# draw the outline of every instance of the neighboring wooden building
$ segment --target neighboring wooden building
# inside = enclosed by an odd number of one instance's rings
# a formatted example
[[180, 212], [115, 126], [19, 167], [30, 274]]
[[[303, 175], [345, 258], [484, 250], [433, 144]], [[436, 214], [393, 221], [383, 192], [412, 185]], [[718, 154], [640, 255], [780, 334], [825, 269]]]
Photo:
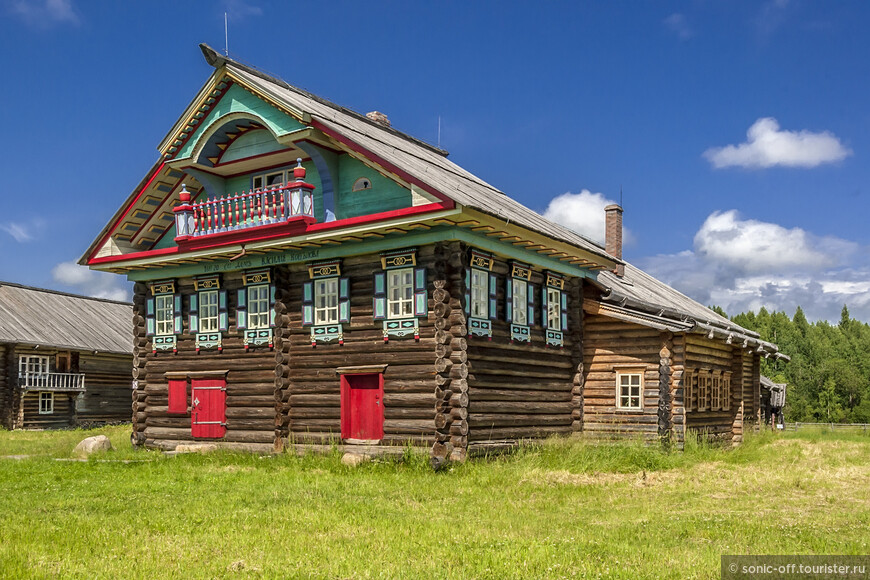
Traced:
[[7, 429], [56, 428], [130, 421], [130, 404], [132, 344], [129, 334], [132, 314], [131, 304], [74, 295], [0, 281], [0, 425]]
[[[521, 438], [576, 433], [658, 437], [682, 442], [685, 425], [739, 440], [741, 410], [754, 415], [754, 399], [743, 394], [757, 383], [759, 356], [777, 355], [776, 348], [621, 261], [621, 210], [608, 213], [610, 251], [537, 214], [448, 160], [446, 152], [392, 129], [383, 113], [360, 115], [224, 57], [203, 44], [202, 50], [215, 71], [160, 145], [160, 158], [80, 260], [92, 268], [124, 274], [134, 282], [134, 441], [163, 449], [191, 440], [216, 440], [223, 446], [266, 451], [305, 441], [429, 445], [434, 463], [463, 459], [470, 451]], [[717, 397], [715, 405], [683, 408], [683, 369], [692, 370], [692, 393]]]

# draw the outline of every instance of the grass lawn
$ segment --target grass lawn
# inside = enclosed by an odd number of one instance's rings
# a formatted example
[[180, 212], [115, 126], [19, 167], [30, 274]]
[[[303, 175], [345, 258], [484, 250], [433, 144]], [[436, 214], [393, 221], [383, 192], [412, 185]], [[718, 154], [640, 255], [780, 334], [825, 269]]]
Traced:
[[[28, 459], [0, 459], [0, 577], [7, 578], [485, 578], [599, 577], [630, 578], [718, 578], [720, 554], [870, 554], [870, 437], [806, 432], [756, 435], [735, 451], [692, 445], [684, 452], [667, 453], [633, 444], [609, 446], [557, 439], [488, 461], [477, 460], [434, 474], [423, 457], [408, 455], [404, 461], [373, 462], [353, 469], [342, 465], [338, 455], [296, 457], [289, 454], [271, 457], [224, 453], [170, 457], [130, 449], [127, 426], [88, 431], [48, 432], [0, 432], [0, 456], [27, 454]], [[98, 433], [108, 434], [117, 450], [85, 462], [59, 462], [82, 437]]]

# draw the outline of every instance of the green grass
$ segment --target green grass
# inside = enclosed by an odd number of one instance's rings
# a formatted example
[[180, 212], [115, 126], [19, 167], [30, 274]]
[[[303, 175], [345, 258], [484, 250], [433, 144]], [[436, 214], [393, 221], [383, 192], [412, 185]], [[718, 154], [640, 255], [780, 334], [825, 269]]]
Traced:
[[[338, 455], [265, 457], [227, 453], [165, 457], [155, 452], [130, 450], [126, 426], [100, 430], [47, 433], [0, 432], [0, 455], [29, 454], [29, 460], [0, 459], [0, 577], [169, 578], [560, 578], [589, 577], [642, 578], [718, 578], [720, 554], [868, 554], [870, 520], [870, 438], [827, 434], [762, 434], [751, 438], [740, 448], [728, 451], [690, 442], [685, 452], [667, 453], [637, 444], [599, 445], [557, 439], [523, 448], [514, 454], [472, 461], [435, 474], [419, 454], [347, 468]], [[59, 462], [82, 437], [100, 432], [108, 434], [118, 450], [94, 459], [142, 459], [131, 463], [107, 461]]]

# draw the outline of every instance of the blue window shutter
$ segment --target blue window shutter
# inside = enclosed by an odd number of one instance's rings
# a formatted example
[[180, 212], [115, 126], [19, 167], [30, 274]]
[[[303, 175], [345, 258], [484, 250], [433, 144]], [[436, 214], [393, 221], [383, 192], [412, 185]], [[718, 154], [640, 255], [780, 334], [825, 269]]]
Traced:
[[227, 295], [227, 290], [219, 290], [218, 293], [219, 328], [219, 330], [223, 332], [228, 330], [228, 318]]
[[383, 272], [375, 272], [373, 279], [374, 286], [373, 299], [373, 320], [382, 320], [386, 318], [386, 274]]
[[275, 285], [269, 285], [270, 307], [270, 327], [276, 327], [276, 313], [275, 309], [276, 297], [276, 289]]
[[238, 330], [243, 330], [247, 328], [247, 312], [246, 308], [247, 288], [242, 288], [237, 290], [237, 294], [236, 325]]
[[153, 336], [155, 333], [155, 300], [153, 297], [146, 300], [146, 336]]
[[541, 293], [541, 324], [544, 329], [548, 328], [548, 287], [543, 285]]
[[311, 325], [314, 323], [313, 304], [313, 282], [308, 282], [303, 283], [302, 317], [302, 325]]
[[465, 273], [465, 312], [466, 316], [470, 316], [471, 308], [471, 271], [468, 267]]
[[182, 298], [181, 294], [176, 294], [173, 296], [174, 308], [174, 334], [181, 334], [183, 326], [182, 321]]
[[428, 316], [427, 274], [425, 268], [415, 268], [414, 273], [414, 312], [415, 316], [422, 317]]
[[507, 277], [506, 284], [506, 296], [505, 319], [508, 322], [512, 322], [512, 318], [513, 286], [512, 279]]
[[537, 288], [533, 285], [529, 283], [527, 286], [527, 299], [528, 303], [527, 310], [527, 323], [530, 327], [535, 325], [535, 295]]
[[198, 333], [199, 329], [198, 324], [198, 294], [195, 293], [190, 296], [189, 305], [189, 326], [188, 330], [190, 334]]
[[568, 328], [567, 322], [568, 318], [567, 301], [567, 293], [563, 292], [560, 293], [561, 299], [561, 312], [562, 332], [567, 332]]
[[490, 319], [493, 320], [497, 319], [497, 277], [490, 273], [489, 276], [489, 310], [488, 314]]
[[339, 279], [339, 323], [345, 323], [350, 322], [349, 287], [349, 278], [344, 277]]

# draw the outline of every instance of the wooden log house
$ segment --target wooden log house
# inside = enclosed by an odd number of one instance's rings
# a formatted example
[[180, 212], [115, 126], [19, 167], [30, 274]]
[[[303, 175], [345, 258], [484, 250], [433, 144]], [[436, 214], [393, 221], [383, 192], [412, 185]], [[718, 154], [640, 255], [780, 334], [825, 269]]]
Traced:
[[[214, 72], [159, 146], [160, 158], [83, 256], [81, 264], [125, 275], [134, 282], [134, 443], [169, 449], [184, 441], [209, 440], [231, 448], [270, 451], [301, 443], [411, 444], [428, 446], [434, 463], [464, 459], [469, 452], [520, 439], [581, 432], [681, 440], [686, 425], [739, 440], [741, 412], [755, 413], [743, 391], [757, 383], [757, 357], [778, 354], [772, 346], [624, 263], [620, 256], [540, 216], [448, 160], [446, 152], [393, 129], [383, 113], [360, 115], [200, 46]], [[684, 408], [682, 381], [689, 368], [706, 397], [715, 392], [715, 406]]]
[[131, 304], [79, 296], [0, 281], [0, 426], [9, 429], [39, 429], [97, 425], [130, 421], [132, 342], [130, 338]]

